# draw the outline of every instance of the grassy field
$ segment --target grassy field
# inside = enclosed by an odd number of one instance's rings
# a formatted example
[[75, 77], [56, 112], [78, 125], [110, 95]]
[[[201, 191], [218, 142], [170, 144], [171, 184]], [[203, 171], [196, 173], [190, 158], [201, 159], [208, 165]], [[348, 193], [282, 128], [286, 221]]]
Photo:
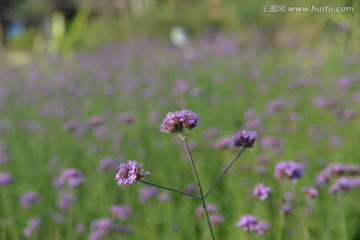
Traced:
[[[335, 44], [325, 41], [317, 46], [305, 46], [295, 38], [288, 39], [278, 48], [263, 43], [269, 40], [255, 32], [245, 36], [241, 34], [219, 33], [216, 37], [200, 36], [193, 39], [184, 51], [164, 39], [136, 38], [120, 43], [107, 43], [95, 50], [80, 52], [68, 57], [50, 56], [32, 60], [26, 64], [13, 65], [1, 58], [0, 75], [0, 173], [0, 210], [0, 239], [97, 239], [97, 220], [107, 221], [108, 231], [100, 239], [211, 239], [204, 218], [197, 216], [196, 211], [200, 205], [199, 201], [159, 189], [155, 191], [142, 183], [119, 187], [115, 180], [116, 166], [128, 159], [134, 159], [152, 173], [144, 178], [150, 182], [181, 190], [191, 188], [196, 183], [183, 146], [176, 135], [160, 133], [159, 127], [168, 112], [184, 109], [189, 109], [199, 114], [202, 124], [191, 131], [188, 138], [203, 187], [207, 190], [238, 152], [219, 143], [242, 128], [259, 133], [253, 148], [247, 149], [207, 198], [207, 203], [216, 205], [223, 220], [213, 225], [216, 238], [225, 240], [248, 239], [359, 239], [360, 206], [358, 202], [359, 190], [354, 180], [358, 173], [360, 150], [356, 147], [359, 134], [358, 114], [360, 99], [360, 56], [342, 44]], [[274, 170], [277, 163], [284, 160], [300, 163], [304, 169], [303, 175], [296, 183], [274, 177]], [[262, 235], [236, 228], [236, 222], [244, 214], [251, 214], [270, 223], [269, 231]], [[64, 169], [75, 168], [83, 175], [83, 183], [75, 188], [58, 182]], [[252, 195], [253, 189], [259, 182], [269, 186], [274, 190], [268, 199], [261, 201]], [[318, 186], [316, 179], [324, 168], [333, 163], [343, 164], [338, 172], [332, 168], [330, 181]], [[330, 193], [330, 188], [341, 176], [346, 176], [352, 187], [348, 192], [342, 185], [337, 193]], [[132, 211], [122, 219], [113, 215], [111, 208], [114, 204], [126, 206]], [[306, 186], [317, 188], [319, 195], [314, 199], [306, 199], [301, 189]], [[39, 195], [30, 200], [23, 195], [32, 190]], [[284, 204], [293, 212], [283, 212]], [[13, 178], [10, 182], [5, 173], [10, 173]], [[342, 38], [342, 32], [333, 35]]]

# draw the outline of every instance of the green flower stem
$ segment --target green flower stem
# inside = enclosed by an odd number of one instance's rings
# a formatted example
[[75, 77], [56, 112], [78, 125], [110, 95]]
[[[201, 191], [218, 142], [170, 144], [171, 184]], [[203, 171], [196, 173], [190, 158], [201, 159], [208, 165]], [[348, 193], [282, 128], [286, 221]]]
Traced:
[[335, 222], [337, 222], [336, 219], [341, 212], [342, 210], [339, 208], [343, 208], [344, 193], [337, 193], [341, 195], [337, 196], [337, 203], [332, 215], [329, 220], [328, 224], [327, 225], [326, 231], [324, 234], [322, 239], [325, 240], [329, 239], [331, 233], [334, 227]]
[[191, 166], [197, 183], [200, 195], [200, 198], [205, 216], [207, 221], [208, 225], [211, 235], [212, 240], [215, 240], [215, 238], [210, 220], [206, 204], [204, 195], [202, 189], [201, 183], [199, 178], [198, 175], [193, 158], [192, 157], [188, 144], [186, 140], [186, 136], [185, 134], [181, 134], [180, 137], [183, 141], [189, 158], [190, 160]]
[[240, 156], [242, 152], [244, 152], [245, 149], [246, 148], [242, 147], [237, 155], [234, 159], [227, 167], [222, 173], [214, 182], [211, 186], [210, 188], [205, 195], [204, 198], [206, 198], [215, 186], [220, 180], [227, 172], [232, 166]]
[[138, 181], [143, 183], [149, 185], [163, 189], [178, 193], [184, 195], [194, 198], [198, 200], [200, 200], [202, 199], [198, 197], [188, 193], [184, 192], [171, 188], [166, 187], [156, 184], [145, 181], [140, 179], [139, 181], [138, 179]]

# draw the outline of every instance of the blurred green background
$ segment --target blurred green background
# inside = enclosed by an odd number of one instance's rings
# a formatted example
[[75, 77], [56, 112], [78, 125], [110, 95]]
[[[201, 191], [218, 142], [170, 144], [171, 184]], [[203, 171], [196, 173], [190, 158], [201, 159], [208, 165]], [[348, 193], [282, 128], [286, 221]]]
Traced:
[[[0, 14], [1, 18], [1, 45], [7, 49], [32, 51], [37, 53], [52, 52], [72, 52], [76, 49], [93, 48], [105, 41], [117, 40], [136, 35], [157, 36], [168, 37], [171, 28], [177, 25], [183, 26], [191, 37], [201, 34], [210, 29], [241, 32], [243, 38], [251, 38], [254, 32], [260, 32], [266, 39], [265, 44], [273, 44], [279, 47], [290, 42], [295, 38], [303, 44], [312, 45], [321, 42], [325, 39], [358, 48], [360, 35], [359, 22], [359, 1], [351, 0], [336, 1], [286, 0], [271, 0], [248, 1], [224, 0], [107, 0], [100, 1], [92, 0], [25, 0], [1, 0]], [[285, 12], [263, 12], [264, 5], [283, 5], [287, 7], [300, 6], [315, 6], [354, 7], [352, 12], [289, 12], [287, 8]], [[340, 40], [338, 35], [334, 35], [333, 32], [342, 32]]]

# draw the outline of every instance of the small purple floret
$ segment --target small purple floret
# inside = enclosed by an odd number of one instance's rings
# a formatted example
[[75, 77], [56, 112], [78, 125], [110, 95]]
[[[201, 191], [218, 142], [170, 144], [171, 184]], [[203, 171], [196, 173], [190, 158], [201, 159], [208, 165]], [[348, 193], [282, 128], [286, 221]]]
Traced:
[[120, 164], [119, 168], [115, 178], [116, 178], [118, 184], [121, 185], [130, 184], [134, 183], [149, 174], [151, 173], [142, 169], [142, 165], [137, 164], [137, 162], [133, 160], [128, 160], [126, 163]]

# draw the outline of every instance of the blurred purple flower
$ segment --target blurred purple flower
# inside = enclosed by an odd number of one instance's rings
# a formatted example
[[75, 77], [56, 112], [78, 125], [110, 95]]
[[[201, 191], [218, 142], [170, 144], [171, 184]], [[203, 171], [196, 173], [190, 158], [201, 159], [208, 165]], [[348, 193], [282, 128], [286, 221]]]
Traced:
[[292, 182], [296, 182], [296, 180], [302, 176], [303, 172], [303, 168], [301, 164], [290, 161], [281, 161], [276, 164], [275, 168], [274, 177], [278, 179], [289, 178]]
[[40, 196], [39, 196], [38, 192], [34, 191], [29, 191], [20, 196], [19, 202], [20, 204], [23, 208], [27, 208], [31, 207], [32, 204], [39, 201], [40, 200]]
[[39, 215], [35, 216], [29, 219], [28, 223], [28, 227], [33, 228], [31, 229], [37, 228], [42, 224], [42, 220], [41, 216], [37, 216]]
[[319, 194], [317, 189], [313, 187], [304, 187], [300, 190], [304, 193], [305, 197], [305, 198], [309, 199], [313, 199], [317, 197], [318, 195]]
[[110, 157], [107, 157], [105, 158], [100, 162], [99, 169], [104, 172], [106, 172], [110, 170], [112, 170], [116, 171], [117, 167], [118, 164], [116, 160]]
[[119, 185], [131, 184], [150, 174], [150, 172], [145, 170], [141, 168], [143, 164], [139, 164], [134, 160], [128, 160], [127, 162], [122, 164], [118, 167], [118, 171], [115, 177], [116, 180]]
[[335, 183], [330, 187], [330, 193], [332, 193], [334, 194], [341, 190], [347, 191], [351, 189], [353, 186], [351, 179], [343, 177], [342, 177], [338, 179], [337, 179]]
[[56, 186], [62, 186], [66, 184], [67, 185], [70, 187], [77, 187], [84, 183], [84, 178], [82, 172], [74, 168], [70, 168], [63, 171], [55, 182]]
[[242, 228], [245, 231], [255, 231], [256, 226], [258, 222], [258, 219], [254, 216], [250, 214], [245, 215], [241, 216], [239, 220], [236, 225], [238, 228]]
[[121, 114], [118, 118], [119, 123], [124, 124], [130, 124], [134, 123], [136, 119], [134, 115], [131, 113], [125, 113]]
[[76, 199], [73, 195], [67, 194], [60, 194], [58, 198], [57, 205], [57, 207], [61, 210], [66, 210], [74, 203]]
[[156, 196], [158, 194], [158, 190], [154, 187], [141, 187], [139, 191], [139, 202], [143, 204], [147, 202], [152, 198]]
[[221, 137], [222, 138], [216, 140], [212, 145], [215, 149], [226, 149], [230, 147], [233, 143], [233, 137], [231, 136], [225, 136]]
[[113, 205], [112, 207], [111, 205], [111, 210], [112, 214], [121, 220], [123, 220], [123, 221], [129, 218], [132, 214], [132, 210], [131, 208], [124, 205]]
[[11, 184], [13, 180], [11, 173], [5, 172], [1, 173], [0, 174], [0, 186], [7, 186]]
[[259, 221], [255, 226], [255, 230], [258, 234], [262, 235], [268, 231], [269, 227], [269, 226], [268, 222], [264, 221]]
[[221, 214], [215, 213], [217, 214], [212, 214], [209, 216], [210, 220], [211, 223], [216, 226], [220, 225], [224, 223], [224, 218]]
[[262, 183], [258, 183], [260, 184], [256, 185], [253, 191], [253, 195], [257, 197], [262, 201], [266, 200], [272, 192], [272, 188], [266, 186]]
[[337, 80], [336, 84], [339, 89], [344, 90], [349, 90], [353, 85], [353, 81], [350, 77], [344, 76], [342, 77], [341, 77]]
[[267, 106], [267, 111], [269, 114], [273, 114], [278, 111], [284, 108], [285, 106], [285, 101], [282, 99], [275, 99], [271, 101]]

